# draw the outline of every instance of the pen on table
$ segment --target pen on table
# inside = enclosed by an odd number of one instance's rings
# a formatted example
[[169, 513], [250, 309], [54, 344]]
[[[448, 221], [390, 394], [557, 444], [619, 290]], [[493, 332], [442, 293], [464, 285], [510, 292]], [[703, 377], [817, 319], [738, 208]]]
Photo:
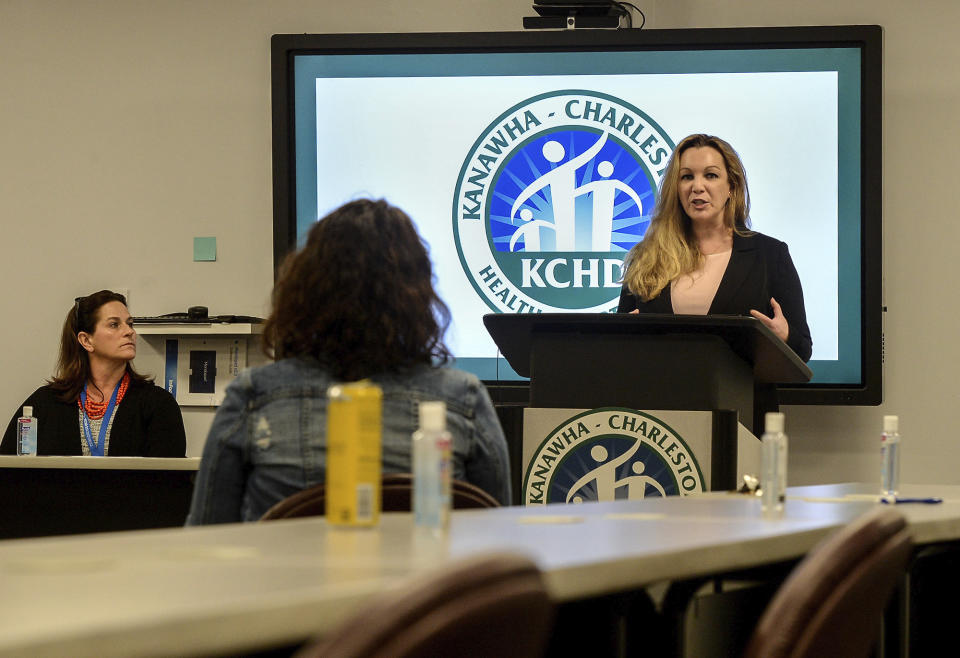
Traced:
[[841, 497], [802, 497], [799, 499], [808, 502], [828, 503], [833, 502], [839, 503], [862, 502], [881, 502], [887, 504], [904, 504], [908, 503], [929, 504], [935, 504], [942, 503], [943, 499], [938, 497], [922, 498], [897, 498], [890, 500], [886, 500], [883, 496], [859, 494], [848, 494], [847, 496]]
[[938, 497], [916, 498], [909, 498], [897, 497], [891, 500], [886, 498], [881, 497], [881, 502], [885, 504], [905, 504], [909, 503], [928, 504], [935, 504], [942, 503], [943, 499]]

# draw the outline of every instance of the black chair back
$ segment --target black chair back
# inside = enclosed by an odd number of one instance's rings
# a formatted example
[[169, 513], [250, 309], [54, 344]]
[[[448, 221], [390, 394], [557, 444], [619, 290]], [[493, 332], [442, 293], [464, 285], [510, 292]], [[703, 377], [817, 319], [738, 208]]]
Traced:
[[[321, 483], [290, 496], [274, 505], [262, 516], [260, 520], [270, 520], [308, 516], [325, 516], [325, 485]], [[403, 511], [411, 511], [412, 505], [413, 475], [407, 473], [384, 475], [381, 483], [382, 511], [386, 512]], [[452, 504], [454, 509], [468, 509], [498, 507], [499, 503], [487, 492], [472, 484], [455, 479], [451, 484]]]

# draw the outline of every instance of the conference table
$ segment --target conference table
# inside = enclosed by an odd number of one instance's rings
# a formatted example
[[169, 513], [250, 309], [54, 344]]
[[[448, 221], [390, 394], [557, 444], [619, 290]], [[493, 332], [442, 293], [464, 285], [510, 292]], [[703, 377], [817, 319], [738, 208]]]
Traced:
[[[763, 519], [759, 499], [750, 495], [723, 493], [633, 501], [455, 511], [448, 532], [439, 536], [414, 528], [410, 513], [387, 513], [375, 529], [348, 529], [329, 526], [322, 517], [254, 523], [0, 541], [0, 655], [95, 656], [195, 655], [244, 652], [296, 643], [328, 631], [366, 599], [459, 558], [495, 551], [513, 551], [533, 557], [543, 571], [550, 593], [562, 604], [799, 558], [831, 532], [877, 505], [875, 486], [849, 484], [791, 488], [783, 518]], [[917, 545], [960, 539], [960, 486], [904, 486], [904, 496], [941, 496], [946, 500], [940, 505], [897, 505], [907, 518]]]

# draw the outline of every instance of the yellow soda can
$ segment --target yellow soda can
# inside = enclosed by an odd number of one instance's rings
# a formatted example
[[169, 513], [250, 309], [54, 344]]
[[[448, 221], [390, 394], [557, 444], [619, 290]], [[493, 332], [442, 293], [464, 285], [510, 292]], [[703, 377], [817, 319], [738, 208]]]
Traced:
[[328, 523], [349, 526], [372, 526], [378, 524], [381, 505], [381, 464], [382, 392], [379, 386], [367, 380], [333, 385], [328, 390], [326, 490], [326, 518]]

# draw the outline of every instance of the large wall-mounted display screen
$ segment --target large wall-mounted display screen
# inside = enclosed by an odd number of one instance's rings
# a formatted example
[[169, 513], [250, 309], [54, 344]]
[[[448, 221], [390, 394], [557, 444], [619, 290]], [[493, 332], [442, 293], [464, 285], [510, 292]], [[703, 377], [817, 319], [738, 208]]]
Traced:
[[613, 312], [617, 307], [624, 254], [643, 236], [655, 204], [660, 176], [675, 145], [690, 133], [716, 134], [734, 145], [746, 167], [752, 204], [752, 228], [786, 242], [801, 279], [813, 341], [812, 383], [781, 390], [782, 403], [878, 403], [880, 399], [880, 28], [871, 26], [719, 30], [367, 35], [276, 35], [273, 40], [274, 90], [275, 253], [279, 260], [320, 216], [356, 197], [385, 198], [410, 214], [431, 251], [438, 291], [453, 313], [447, 341], [460, 366], [491, 382], [516, 379], [482, 325], [484, 313]]

